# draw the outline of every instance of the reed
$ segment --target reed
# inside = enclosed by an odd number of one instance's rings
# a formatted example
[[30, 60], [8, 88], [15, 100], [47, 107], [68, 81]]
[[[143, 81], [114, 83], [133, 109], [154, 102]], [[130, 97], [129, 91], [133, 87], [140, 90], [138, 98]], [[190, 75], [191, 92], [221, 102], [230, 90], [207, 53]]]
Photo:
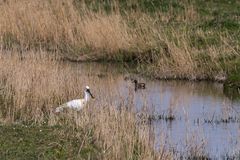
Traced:
[[0, 6], [2, 15], [0, 22], [2, 24], [0, 28], [1, 42], [3, 48], [8, 48], [17, 47], [21, 49], [36, 49], [59, 50], [65, 54], [74, 54], [81, 55], [86, 53], [89, 49], [90, 52], [98, 52], [99, 49], [101, 54], [105, 52], [112, 53], [116, 52], [120, 49], [128, 49], [131, 41], [131, 36], [129, 35], [126, 23], [120, 15], [116, 13], [109, 15], [105, 13], [98, 13], [85, 9], [85, 4], [81, 3], [81, 11], [77, 10], [72, 1], [60, 0], [62, 1], [51, 0], [53, 1], [15, 1], [3, 2]]

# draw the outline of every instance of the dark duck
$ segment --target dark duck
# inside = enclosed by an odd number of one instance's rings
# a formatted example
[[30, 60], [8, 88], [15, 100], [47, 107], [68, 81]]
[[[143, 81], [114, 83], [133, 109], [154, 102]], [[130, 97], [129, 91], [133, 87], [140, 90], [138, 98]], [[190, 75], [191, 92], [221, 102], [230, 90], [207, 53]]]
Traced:
[[140, 83], [135, 79], [136, 80], [133, 80], [134, 85], [135, 83], [135, 91], [137, 91], [139, 89], [145, 89], [146, 87], [145, 88], [145, 83]]

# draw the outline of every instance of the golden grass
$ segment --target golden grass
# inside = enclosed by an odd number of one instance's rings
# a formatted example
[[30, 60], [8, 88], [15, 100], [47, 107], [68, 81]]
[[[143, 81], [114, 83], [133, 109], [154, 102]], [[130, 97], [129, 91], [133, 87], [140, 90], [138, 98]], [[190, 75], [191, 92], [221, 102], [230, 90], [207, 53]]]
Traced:
[[59, 48], [63, 47], [67, 49], [72, 47], [83, 48], [91, 48], [94, 50], [103, 50], [107, 52], [115, 52], [121, 49], [128, 49], [130, 46], [131, 38], [128, 34], [127, 26], [120, 15], [116, 13], [117, 14], [108, 15], [104, 13], [96, 13], [83, 9], [79, 12], [73, 5], [73, 1], [58, 0], [44, 1], [33, 1], [25, 0], [20, 2], [12, 0], [7, 3], [3, 3], [0, 7], [1, 16], [0, 21], [0, 32], [1, 42], [7, 41], [8, 36], [16, 37], [16, 42], [23, 48], [45, 47], [49, 45], [49, 48]]
[[[44, 47], [47, 45], [52, 48], [64, 47], [91, 48], [95, 50], [102, 50], [109, 53], [115, 53], [120, 50], [131, 51], [131, 49], [135, 49], [135, 51], [142, 51], [156, 46], [158, 42], [155, 35], [159, 33], [159, 28], [153, 25], [159, 20], [146, 14], [139, 12], [139, 11], [131, 13], [124, 17], [120, 14], [116, 0], [116, 8], [110, 15], [101, 10], [98, 12], [94, 12], [88, 9], [87, 8], [85, 3], [81, 2], [80, 7], [76, 9], [72, 0], [70, 1], [61, 0], [41, 1], [36, 0], [32, 1], [28, 0], [20, 1], [11, 0], [7, 2], [3, 2], [0, 6], [1, 21], [0, 31], [1, 43], [6, 43], [14, 39], [22, 48], [35, 47]], [[184, 21], [194, 19], [194, 9], [190, 4], [190, 7], [186, 7], [186, 13], [177, 19]], [[168, 16], [162, 13], [158, 13], [157, 17], [161, 20], [165, 21], [167, 18], [171, 19], [171, 12], [168, 12]], [[134, 22], [136, 26], [132, 28], [128, 23]]]
[[[220, 79], [217, 77], [224, 77], [226, 73], [225, 66], [229, 57], [235, 55], [239, 56], [237, 49], [240, 45], [230, 46], [235, 41], [228, 34], [212, 30], [206, 31], [199, 29], [192, 31], [187, 26], [201, 20], [195, 5], [185, 1], [179, 3], [185, 8], [181, 13], [176, 15], [174, 8], [170, 8], [168, 12], [156, 12], [152, 15], [142, 12], [138, 5], [136, 10], [129, 11], [122, 15], [119, 8], [119, 2], [115, 0], [110, 13], [106, 12], [103, 8], [99, 8], [98, 12], [89, 9], [84, 1], [79, 1], [78, 6], [74, 0], [52, 0], [48, 1], [30, 0], [17, 1], [17, 0], [5, 1], [0, 3], [0, 45], [2, 49], [9, 49], [16, 48], [22, 50], [28, 50], [35, 49], [39, 50], [56, 51], [62, 56], [75, 60], [121, 59], [123, 57], [136, 57], [141, 62], [152, 62], [147, 64], [147, 71], [143, 70], [140, 71], [156, 77], [163, 78], [212, 79]], [[210, 44], [211, 37], [216, 40], [217, 45]], [[170, 23], [173, 18], [177, 23], [166, 26], [163, 25]], [[130, 1], [127, 5], [134, 5], [135, 1]]]
[[[201, 37], [206, 45], [204, 48], [199, 48], [191, 46], [192, 41], [191, 37], [191, 33], [184, 28], [177, 30], [172, 29], [170, 32], [170, 36], [166, 36], [164, 32], [161, 31], [159, 34], [160, 39], [164, 42], [165, 48], [162, 49], [161, 56], [158, 56], [155, 64], [151, 65], [147, 65], [148, 71], [156, 77], [163, 78], [181, 78], [193, 80], [200, 79], [200, 80], [204, 79], [221, 80], [221, 78], [226, 77], [226, 72], [225, 67], [228, 62], [229, 58], [240, 55], [235, 49], [229, 46], [229, 43], [232, 41], [230, 37], [221, 39], [217, 42], [221, 44], [217, 48], [217, 46], [208, 45], [207, 42], [208, 38], [212, 36], [213, 32], [204, 33], [202, 30], [199, 30], [195, 33], [200, 37]], [[168, 37], [174, 37], [172, 39]]]

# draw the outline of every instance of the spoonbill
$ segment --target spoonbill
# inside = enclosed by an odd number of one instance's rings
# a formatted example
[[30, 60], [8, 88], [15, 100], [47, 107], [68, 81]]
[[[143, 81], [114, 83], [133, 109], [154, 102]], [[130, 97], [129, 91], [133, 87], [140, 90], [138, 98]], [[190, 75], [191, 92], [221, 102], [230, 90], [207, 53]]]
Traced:
[[63, 104], [56, 108], [55, 113], [58, 113], [63, 111], [64, 109], [65, 108], [74, 109], [78, 111], [79, 111], [85, 107], [87, 103], [90, 99], [90, 95], [94, 100], [94, 98], [90, 90], [89, 86], [86, 86], [85, 90], [84, 91], [84, 98], [82, 99], [78, 99], [72, 100]]

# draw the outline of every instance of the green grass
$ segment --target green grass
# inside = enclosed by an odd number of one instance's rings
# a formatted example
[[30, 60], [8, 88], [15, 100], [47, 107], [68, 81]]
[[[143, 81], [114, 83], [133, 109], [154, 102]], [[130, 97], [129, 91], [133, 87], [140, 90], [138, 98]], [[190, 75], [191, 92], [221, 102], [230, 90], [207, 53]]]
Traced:
[[240, 100], [240, 59], [236, 57], [233, 57], [227, 67], [226, 67], [228, 71], [228, 77], [226, 81], [224, 83], [224, 92], [229, 98], [234, 99]]
[[231, 73], [230, 73], [226, 82], [225, 83], [225, 87], [236, 88], [236, 89], [240, 89], [240, 71], [236, 71]]
[[91, 134], [87, 138], [83, 138], [84, 134], [79, 128], [74, 130], [65, 126], [58, 127], [56, 126], [37, 126], [15, 125], [0, 125], [0, 159], [36, 159], [89, 159], [96, 159], [98, 155], [99, 151]]

